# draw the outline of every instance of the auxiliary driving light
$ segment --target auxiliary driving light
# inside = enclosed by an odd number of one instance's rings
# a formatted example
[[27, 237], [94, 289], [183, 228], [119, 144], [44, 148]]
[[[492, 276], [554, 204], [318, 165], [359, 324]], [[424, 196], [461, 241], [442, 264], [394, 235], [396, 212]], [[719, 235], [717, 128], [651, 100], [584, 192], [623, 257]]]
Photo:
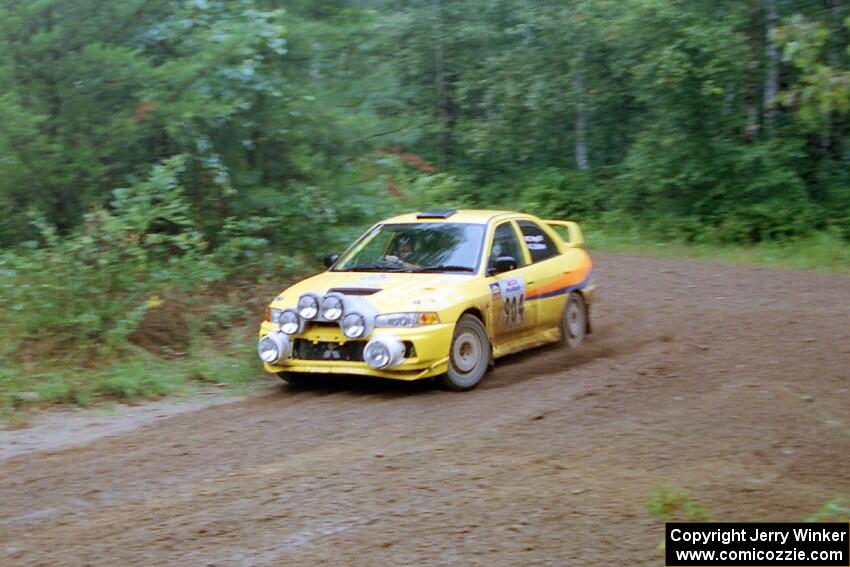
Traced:
[[287, 335], [295, 335], [302, 331], [302, 321], [296, 311], [291, 309], [281, 311], [279, 318], [280, 330]]
[[292, 344], [288, 336], [280, 331], [275, 331], [261, 338], [258, 344], [258, 355], [266, 364], [276, 364], [285, 362], [290, 356], [292, 348]]
[[363, 315], [356, 313], [350, 313], [342, 319], [341, 327], [344, 335], [347, 337], [352, 339], [361, 337], [365, 334], [366, 328], [366, 321]]
[[343, 302], [340, 297], [333, 295], [328, 295], [321, 301], [321, 317], [328, 321], [337, 321], [343, 316]]
[[305, 294], [300, 297], [297, 304], [297, 310], [299, 315], [306, 320], [312, 320], [319, 314], [319, 302], [317, 297], [313, 295], [309, 295]]
[[371, 367], [375, 369], [387, 369], [398, 365], [403, 361], [405, 346], [396, 336], [388, 334], [382, 334], [376, 336], [369, 341], [364, 349], [364, 361]]

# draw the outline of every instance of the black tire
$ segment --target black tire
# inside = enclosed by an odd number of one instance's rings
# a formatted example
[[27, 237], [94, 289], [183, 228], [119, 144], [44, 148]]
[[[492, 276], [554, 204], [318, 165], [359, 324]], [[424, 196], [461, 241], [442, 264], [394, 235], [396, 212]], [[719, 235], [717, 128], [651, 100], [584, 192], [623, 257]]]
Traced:
[[583, 297], [579, 292], [573, 292], [569, 294], [562, 316], [561, 325], [561, 343], [570, 348], [578, 348], [582, 343], [587, 333], [588, 326], [588, 309]]
[[441, 382], [444, 387], [456, 391], [465, 391], [470, 390], [477, 386], [490, 366], [491, 354], [490, 342], [486, 330], [481, 320], [470, 314], [465, 314], [460, 318], [455, 326], [452, 342], [450, 347], [448, 369], [447, 373], [441, 377]]
[[292, 387], [304, 387], [310, 384], [309, 379], [306, 375], [298, 373], [288, 372], [278, 372], [277, 376]]

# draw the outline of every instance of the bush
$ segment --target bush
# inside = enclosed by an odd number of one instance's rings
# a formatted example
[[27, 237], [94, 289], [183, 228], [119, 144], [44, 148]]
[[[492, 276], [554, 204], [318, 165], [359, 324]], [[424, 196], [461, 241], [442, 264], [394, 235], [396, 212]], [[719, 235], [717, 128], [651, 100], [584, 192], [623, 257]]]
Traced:
[[183, 161], [176, 157], [155, 168], [148, 180], [131, 188], [115, 190], [110, 209], [98, 209], [86, 215], [84, 227], [61, 239], [53, 227], [39, 218], [32, 219], [41, 237], [41, 242], [29, 242], [24, 250], [4, 253], [0, 261], [0, 284], [5, 292], [0, 299], [0, 323], [12, 344], [49, 337], [52, 349], [67, 350], [71, 345], [84, 348], [120, 345], [133, 331], [149, 309], [155, 309], [160, 303], [158, 291], [171, 286], [187, 289], [197, 281], [214, 282], [225, 274], [204, 255], [206, 244], [191, 223], [188, 204], [176, 179]]
[[605, 207], [605, 197], [606, 187], [597, 177], [585, 172], [570, 170], [546, 169], [535, 175], [530, 176], [520, 181], [521, 195], [516, 204], [517, 208], [547, 217], [578, 220], [599, 214]]
[[183, 158], [175, 157], [153, 168], [148, 179], [131, 187], [115, 189], [110, 207], [95, 210], [86, 215], [84, 225], [65, 237], [60, 237], [52, 226], [36, 216], [32, 222], [39, 229], [40, 241], [28, 243], [25, 248], [3, 253], [0, 259], [0, 322], [5, 336], [6, 354], [24, 343], [37, 341], [54, 354], [78, 349], [99, 351], [120, 349], [148, 312], [161, 306], [165, 295], [171, 291], [184, 295], [198, 293], [252, 262], [258, 263], [258, 255], [265, 247], [265, 239], [251, 235], [266, 226], [263, 220], [228, 221], [224, 226], [221, 245], [212, 252], [193, 221], [192, 209], [178, 181], [183, 165]]

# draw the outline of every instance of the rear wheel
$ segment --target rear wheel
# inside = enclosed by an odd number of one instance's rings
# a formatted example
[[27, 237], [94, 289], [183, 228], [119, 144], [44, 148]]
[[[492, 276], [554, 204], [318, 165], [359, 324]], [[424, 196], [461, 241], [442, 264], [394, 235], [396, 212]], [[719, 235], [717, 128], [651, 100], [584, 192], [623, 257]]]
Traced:
[[562, 338], [561, 343], [571, 348], [576, 348], [581, 345], [586, 335], [587, 331], [588, 312], [586, 304], [581, 294], [576, 292], [570, 293], [562, 316], [561, 327]]
[[474, 388], [480, 381], [488, 369], [490, 362], [490, 344], [484, 324], [476, 317], [466, 313], [458, 321], [455, 328], [449, 355], [448, 371], [441, 379], [443, 385], [449, 389], [457, 391], [465, 391]]

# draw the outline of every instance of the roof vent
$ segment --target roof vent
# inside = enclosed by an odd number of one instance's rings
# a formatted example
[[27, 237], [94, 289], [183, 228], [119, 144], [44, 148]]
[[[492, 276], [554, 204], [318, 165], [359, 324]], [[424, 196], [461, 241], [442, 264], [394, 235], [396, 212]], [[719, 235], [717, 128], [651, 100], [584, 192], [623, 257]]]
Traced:
[[435, 210], [424, 211], [417, 213], [417, 219], [431, 219], [435, 218], [440, 219], [444, 219], [448, 218], [456, 213], [458, 211], [455, 209], [433, 209]]

